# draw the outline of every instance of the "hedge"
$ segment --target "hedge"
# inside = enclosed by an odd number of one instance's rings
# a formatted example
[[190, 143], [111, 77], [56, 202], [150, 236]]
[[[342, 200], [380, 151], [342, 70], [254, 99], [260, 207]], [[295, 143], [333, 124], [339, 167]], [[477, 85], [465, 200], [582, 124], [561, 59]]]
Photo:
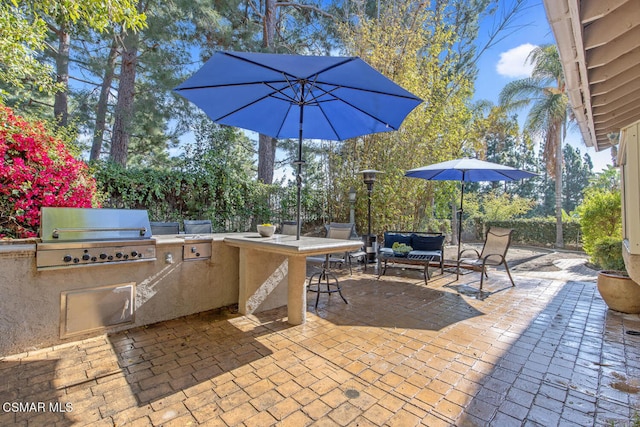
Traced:
[[[483, 231], [491, 226], [510, 228], [514, 230], [512, 238], [512, 243], [518, 245], [525, 245], [549, 247], [554, 247], [556, 239], [556, 222], [555, 218], [533, 218], [529, 219], [516, 219], [508, 221], [494, 221], [477, 225], [477, 236], [484, 236]], [[581, 250], [582, 248], [580, 223], [576, 220], [571, 220], [563, 223], [563, 238], [565, 248]]]

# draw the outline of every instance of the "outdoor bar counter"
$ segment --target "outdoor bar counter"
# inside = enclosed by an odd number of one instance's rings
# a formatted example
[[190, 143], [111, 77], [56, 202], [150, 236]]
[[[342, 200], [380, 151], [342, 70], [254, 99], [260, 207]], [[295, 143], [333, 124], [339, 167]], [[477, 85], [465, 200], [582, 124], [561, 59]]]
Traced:
[[243, 314], [252, 314], [279, 285], [286, 283], [286, 302], [288, 310], [288, 322], [293, 325], [303, 324], [306, 319], [306, 257], [316, 255], [357, 250], [362, 246], [362, 241], [354, 241], [302, 236], [297, 241], [295, 236], [277, 234], [267, 238], [260, 237], [257, 233], [226, 235], [224, 239], [225, 244], [239, 248], [239, 296], [238, 300], [239, 312]]
[[[102, 264], [40, 271], [36, 269], [36, 239], [0, 242], [0, 329], [0, 357], [106, 333], [147, 325], [188, 315], [238, 304], [240, 314], [249, 315], [288, 305], [288, 323], [295, 325], [305, 323], [306, 299], [306, 256], [348, 251], [360, 248], [361, 241], [340, 240], [321, 238], [278, 235], [262, 239], [257, 232], [230, 233], [163, 235], [155, 236], [155, 258], [146, 262]], [[127, 317], [120, 315], [126, 308], [132, 314]]]

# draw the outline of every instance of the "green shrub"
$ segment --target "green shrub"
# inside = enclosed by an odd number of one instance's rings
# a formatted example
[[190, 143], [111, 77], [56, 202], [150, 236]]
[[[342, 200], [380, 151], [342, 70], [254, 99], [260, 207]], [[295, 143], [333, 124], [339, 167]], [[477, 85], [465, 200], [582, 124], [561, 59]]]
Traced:
[[598, 240], [593, 247], [593, 252], [591, 256], [593, 264], [604, 270], [610, 270], [625, 271], [625, 266], [622, 254], [622, 241], [620, 238], [610, 237], [605, 237]]
[[580, 206], [578, 206], [577, 211], [580, 217], [580, 222], [583, 238], [583, 246], [586, 253], [593, 257], [595, 248], [599, 241], [612, 237], [621, 241], [622, 233], [621, 206], [621, 196], [619, 190], [595, 190], [587, 193], [585, 198]]
[[609, 270], [624, 270], [624, 262], [622, 258], [622, 231], [621, 208], [621, 196], [619, 190], [612, 190], [597, 189], [587, 192], [582, 204], [576, 209], [580, 216], [580, 223], [583, 236], [583, 248], [590, 257], [592, 262], [601, 268]]
[[[478, 223], [476, 233], [479, 240], [484, 238], [483, 231], [492, 226], [514, 229], [512, 244], [521, 245], [544, 246], [550, 247], [555, 244], [556, 234], [556, 218], [548, 217], [546, 218], [533, 218], [515, 219], [507, 221], [492, 221], [484, 223]], [[579, 249], [582, 243], [581, 238], [581, 228], [578, 220], [571, 218], [566, 218], [563, 222], [563, 238], [565, 247]]]

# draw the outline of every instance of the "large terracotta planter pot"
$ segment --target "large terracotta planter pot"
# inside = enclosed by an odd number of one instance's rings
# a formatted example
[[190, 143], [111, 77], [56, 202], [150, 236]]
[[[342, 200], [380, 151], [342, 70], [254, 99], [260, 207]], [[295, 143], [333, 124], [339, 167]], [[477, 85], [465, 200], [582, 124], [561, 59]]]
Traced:
[[605, 271], [598, 272], [597, 286], [600, 294], [607, 305], [610, 309], [624, 313], [631, 313], [635, 314], [640, 313], [640, 285], [627, 276], [620, 272], [614, 271]]

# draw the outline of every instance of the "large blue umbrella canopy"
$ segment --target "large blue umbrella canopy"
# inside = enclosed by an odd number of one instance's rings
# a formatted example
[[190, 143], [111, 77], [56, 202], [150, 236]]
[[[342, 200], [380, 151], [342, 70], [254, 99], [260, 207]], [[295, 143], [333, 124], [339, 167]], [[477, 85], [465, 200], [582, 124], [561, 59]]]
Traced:
[[309, 56], [236, 52], [216, 52], [197, 72], [174, 90], [198, 106], [216, 123], [248, 129], [276, 138], [298, 138], [297, 180], [298, 190], [297, 218], [298, 226], [297, 239], [300, 235], [300, 199], [302, 155], [302, 138], [318, 139], [343, 140], [367, 134], [397, 130], [408, 113], [421, 103], [421, 99], [402, 88], [357, 57]]
[[461, 195], [458, 226], [458, 256], [460, 252], [461, 228], [464, 194], [464, 182], [470, 182], [493, 181], [511, 181], [534, 177], [538, 174], [507, 166], [481, 160], [468, 158], [463, 158], [443, 162], [409, 170], [405, 174], [406, 177], [419, 178], [427, 180], [450, 181], [461, 181]]

